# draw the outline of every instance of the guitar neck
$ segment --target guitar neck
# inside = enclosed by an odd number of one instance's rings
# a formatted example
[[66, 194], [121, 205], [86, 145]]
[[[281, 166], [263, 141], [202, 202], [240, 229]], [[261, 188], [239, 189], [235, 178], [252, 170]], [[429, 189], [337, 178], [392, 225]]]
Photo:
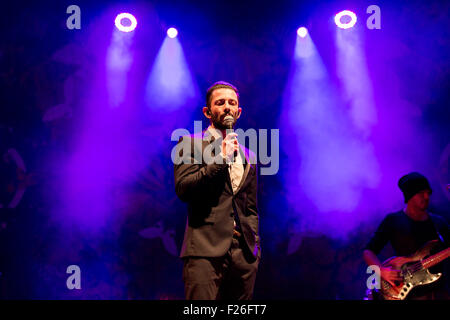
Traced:
[[450, 248], [448, 248], [438, 253], [423, 260], [422, 259], [422, 264], [425, 269], [429, 268], [439, 263], [444, 260], [450, 256]]

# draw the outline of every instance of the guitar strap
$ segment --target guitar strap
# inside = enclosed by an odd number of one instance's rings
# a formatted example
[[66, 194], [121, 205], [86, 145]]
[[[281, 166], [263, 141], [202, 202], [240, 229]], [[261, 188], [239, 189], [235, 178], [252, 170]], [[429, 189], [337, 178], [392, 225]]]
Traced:
[[435, 219], [433, 215], [431, 214], [430, 213], [430, 218], [437, 234], [439, 239], [444, 246], [445, 246], [445, 242], [440, 232], [439, 233], [439, 229]]

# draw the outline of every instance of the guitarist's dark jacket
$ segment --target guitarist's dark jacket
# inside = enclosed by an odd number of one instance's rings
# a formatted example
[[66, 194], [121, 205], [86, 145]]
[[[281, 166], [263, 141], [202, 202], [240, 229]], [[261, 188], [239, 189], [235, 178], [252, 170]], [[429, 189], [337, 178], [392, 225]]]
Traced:
[[257, 168], [254, 154], [240, 144], [240, 151], [244, 164], [244, 173], [237, 191], [233, 193], [227, 163], [205, 163], [202, 156], [203, 152], [210, 152], [214, 156], [214, 148], [206, 148], [214, 142], [221, 145], [221, 138], [215, 139], [208, 129], [202, 133], [182, 137], [178, 143], [176, 150], [176, 158], [181, 161], [190, 163], [175, 163], [174, 167], [175, 185], [176, 193], [181, 200], [187, 203], [188, 213], [186, 227], [180, 257], [219, 257], [224, 255], [230, 247], [233, 235], [234, 221], [238, 220], [243, 239], [252, 259], [260, 258], [260, 245], [258, 225], [259, 219], [257, 205]]

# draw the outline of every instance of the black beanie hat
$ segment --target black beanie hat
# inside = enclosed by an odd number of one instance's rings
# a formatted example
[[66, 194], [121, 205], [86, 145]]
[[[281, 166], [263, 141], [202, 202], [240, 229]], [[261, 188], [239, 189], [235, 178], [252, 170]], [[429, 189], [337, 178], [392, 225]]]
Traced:
[[404, 194], [405, 202], [406, 203], [416, 194], [424, 190], [429, 190], [432, 192], [430, 185], [426, 177], [421, 174], [417, 172], [412, 172], [400, 178], [398, 185], [401, 190]]

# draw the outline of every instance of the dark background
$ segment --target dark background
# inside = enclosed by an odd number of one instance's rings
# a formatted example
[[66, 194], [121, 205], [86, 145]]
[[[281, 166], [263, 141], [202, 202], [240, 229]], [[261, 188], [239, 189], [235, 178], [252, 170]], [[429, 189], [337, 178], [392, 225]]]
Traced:
[[[192, 121], [202, 119], [201, 109], [204, 93], [210, 84], [220, 79], [232, 82], [239, 88], [244, 112], [239, 124], [244, 128], [280, 128], [283, 94], [289, 76], [296, 29], [301, 25], [308, 26], [326, 67], [334, 71], [333, 28], [331, 17], [348, 6], [355, 9], [364, 27], [367, 5], [378, 4], [382, 12], [382, 30], [364, 30], [369, 69], [374, 75], [375, 96], [382, 97], [384, 85], [376, 66], [378, 56], [389, 57], [391, 71], [399, 75], [401, 96], [414, 108], [403, 112], [416, 114], [415, 133], [410, 136], [377, 128], [373, 142], [381, 146], [401, 135], [402, 139], [389, 154], [407, 155], [405, 170], [413, 169], [426, 173], [434, 189], [431, 210], [449, 219], [449, 198], [441, 185], [450, 182], [448, 157], [441, 162], [443, 153], [450, 140], [449, 127], [449, 4], [437, 1], [379, 2], [355, 1], [163, 1], [133, 2], [86, 1], [53, 3], [10, 1], [2, 8], [0, 62], [0, 202], [4, 207], [0, 209], [0, 297], [11, 299], [183, 299], [182, 263], [160, 236], [146, 240], [138, 232], [149, 227], [159, 228], [180, 249], [185, 223], [185, 206], [174, 194], [172, 165], [168, 156], [173, 145], [169, 138], [172, 130], [183, 125], [192, 130]], [[124, 128], [132, 132], [153, 132], [140, 137], [134, 148], [141, 150], [143, 162], [123, 179], [113, 176], [105, 192], [109, 206], [98, 215], [87, 194], [70, 198], [73, 205], [68, 212], [65, 191], [69, 161], [76, 152], [92, 109], [78, 93], [87, 92], [102, 62], [98, 60], [110, 39], [95, 27], [113, 17], [115, 12], [144, 9], [137, 29], [135, 49], [140, 62], [133, 74], [136, 87], [127, 93], [130, 97], [140, 95], [139, 81], [147, 76], [169, 26], [177, 25], [186, 60], [199, 93], [195, 105], [189, 107], [187, 115], [181, 111], [150, 113], [139, 98], [130, 98], [133, 112]], [[326, 228], [296, 227], [299, 221], [313, 221], [316, 208], [307, 203], [299, 185], [299, 195], [287, 195], [285, 188], [285, 156], [292, 150], [283, 147], [280, 152], [280, 172], [275, 176], [259, 176], [259, 201], [262, 256], [255, 292], [255, 299], [362, 299], [365, 293], [366, 267], [362, 259], [362, 249], [385, 214], [402, 206], [402, 197], [395, 185], [402, 171], [386, 174], [378, 188], [389, 185], [389, 197], [371, 211], [355, 209], [346, 221], [336, 221]], [[82, 13], [82, 30], [66, 29], [66, 7], [72, 4], [80, 5]], [[66, 268], [74, 263], [82, 269], [82, 290], [66, 289]], [[52, 121], [44, 121], [43, 117], [51, 107], [68, 102], [70, 97], [70, 111]], [[22, 172], [3, 156], [11, 147], [18, 152], [26, 164], [27, 172]], [[55, 59], [55, 52], [71, 52], [71, 44], [77, 48], [73, 64]], [[21, 185], [27, 188], [16, 208], [5, 208]], [[382, 101], [379, 111], [387, 118], [398, 106]], [[335, 221], [331, 212], [317, 216], [320, 221]], [[69, 98], [64, 83], [70, 77], [74, 84]], [[368, 197], [364, 192], [358, 201], [374, 200], [373, 191]], [[94, 31], [98, 41], [98, 48], [90, 48]], [[415, 139], [422, 129], [427, 140]], [[94, 216], [98, 224], [84, 223]], [[155, 135], [164, 141], [154, 146]], [[388, 258], [392, 253], [388, 247], [383, 257]], [[384, 153], [376, 154], [382, 163]], [[290, 204], [299, 197], [295, 208]], [[339, 227], [347, 222], [351, 227]]]

